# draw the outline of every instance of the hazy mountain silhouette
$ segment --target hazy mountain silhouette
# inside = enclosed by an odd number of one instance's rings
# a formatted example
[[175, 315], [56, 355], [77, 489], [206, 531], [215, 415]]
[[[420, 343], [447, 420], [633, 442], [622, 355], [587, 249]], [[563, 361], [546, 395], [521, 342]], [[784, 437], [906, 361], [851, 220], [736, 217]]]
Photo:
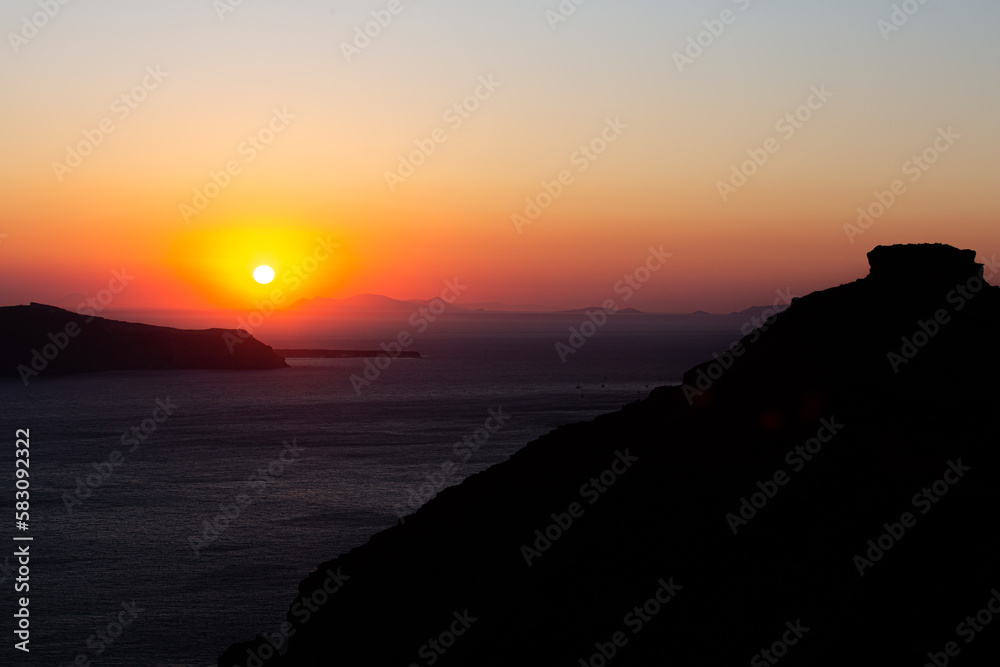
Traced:
[[[799, 298], [788, 310], [743, 340], [743, 351], [719, 374], [708, 362], [686, 374], [686, 387], [659, 387], [650, 397], [590, 422], [563, 427], [527, 445], [506, 461], [445, 490], [402, 524], [374, 536], [367, 544], [320, 566], [302, 582], [288, 613], [289, 640], [269, 628], [273, 644], [288, 645], [288, 657], [263, 662], [268, 665], [539, 665], [768, 664], [833, 665], [923, 665], [954, 641], [963, 665], [982, 665], [998, 654], [1000, 627], [987, 627], [968, 644], [960, 622], [984, 608], [1000, 584], [1000, 471], [997, 453], [1000, 289], [984, 285], [974, 252], [937, 245], [875, 248], [868, 278]], [[230, 649], [219, 665], [247, 665], [254, 656], [274, 653], [263, 636]]]
[[[334, 312], [395, 313], [409, 314], [414, 312], [417, 308], [430, 304], [432, 300], [400, 300], [381, 295], [363, 294], [341, 299], [325, 298], [304, 298], [295, 302], [292, 306], [294, 310], [317, 312]], [[444, 303], [448, 311], [463, 311], [467, 309], [436, 299]]]
[[47, 305], [33, 303], [27, 306], [0, 307], [0, 377], [20, 377], [29, 381], [40, 376], [115, 370], [178, 369], [260, 369], [286, 367], [285, 359], [246, 332], [225, 329], [187, 330], [111, 320], [87, 314], [83, 315]]
[[[363, 294], [340, 299], [332, 298], [302, 298], [291, 305], [291, 312], [328, 313], [361, 313], [412, 314], [417, 307], [429, 305], [433, 300], [400, 300], [382, 295]], [[562, 309], [532, 304], [509, 304], [497, 302], [465, 302], [461, 303], [445, 303], [446, 310], [453, 313], [534, 314], [576, 315], [602, 309], [601, 305], [571, 309]], [[740, 316], [747, 319], [764, 314], [765, 317], [774, 311], [783, 311], [788, 304], [779, 304], [775, 306], [752, 306], [740, 311], [734, 311], [727, 314], [731, 316]], [[644, 314], [648, 312], [629, 307], [617, 310], [618, 314]], [[707, 311], [699, 310], [692, 313], [655, 313], [661, 315], [683, 315], [687, 314], [708, 315]]]
[[[416, 307], [429, 305], [432, 300], [400, 300], [381, 295], [364, 294], [341, 299], [323, 298], [301, 299], [293, 304], [293, 308], [307, 310], [354, 312], [389, 312], [412, 313]], [[555, 313], [558, 309], [531, 304], [509, 304], [497, 302], [474, 302], [476, 303], [446, 304], [448, 311], [453, 312], [531, 313]]]
[[557, 311], [558, 309], [548, 306], [533, 304], [510, 304], [499, 302], [476, 302], [470, 303], [462, 302], [460, 306], [469, 310], [488, 312], [507, 313], [552, 313]]
[[[598, 306], [593, 307], [560, 311], [558, 312], [561, 314], [585, 314], [596, 311], [604, 311], [605, 309]], [[644, 314], [643, 311], [633, 308], [627, 307], [629, 308], [621, 308], [616, 310], [614, 314]]]

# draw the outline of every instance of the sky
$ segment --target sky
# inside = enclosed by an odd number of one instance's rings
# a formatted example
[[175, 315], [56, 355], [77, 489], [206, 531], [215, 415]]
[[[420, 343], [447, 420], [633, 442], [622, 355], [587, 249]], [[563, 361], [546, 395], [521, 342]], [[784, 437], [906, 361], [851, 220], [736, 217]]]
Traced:
[[[115, 308], [246, 308], [277, 290], [287, 299], [382, 294], [401, 299], [432, 298], [451, 280], [466, 285], [459, 301], [532, 303], [572, 309], [602, 303], [626, 275], [649, 278], [626, 305], [653, 312], [728, 311], [772, 303], [777, 289], [802, 294], [854, 280], [867, 274], [866, 253], [878, 244], [940, 242], [977, 250], [982, 262], [999, 251], [1000, 173], [1000, 78], [999, 4], [985, 0], [704, 1], [586, 0], [281, 0], [6, 0], [0, 7], [0, 83], [5, 95], [0, 111], [0, 305], [63, 301], [70, 295], [95, 295], [113, 285]], [[273, 266], [279, 278], [266, 287], [253, 282], [252, 272], [260, 263]], [[641, 271], [654, 251], [671, 256], [649, 275]]]

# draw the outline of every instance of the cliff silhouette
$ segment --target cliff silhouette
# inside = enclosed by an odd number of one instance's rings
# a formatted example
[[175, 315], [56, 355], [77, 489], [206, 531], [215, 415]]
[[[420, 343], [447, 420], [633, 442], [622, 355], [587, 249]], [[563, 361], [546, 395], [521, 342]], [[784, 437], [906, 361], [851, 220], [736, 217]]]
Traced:
[[368, 543], [317, 567], [302, 581], [284, 625], [228, 649], [219, 666], [436, 665], [440, 666], [661, 665], [857, 665], [994, 664], [1000, 645], [1000, 621], [989, 627], [981, 610], [1000, 607], [1000, 461], [997, 454], [1000, 288], [988, 286], [973, 252], [940, 245], [878, 247], [868, 254], [872, 272], [861, 280], [804, 296], [741, 341], [738, 347], [687, 372], [683, 386], [658, 388], [647, 398], [589, 422], [562, 427], [532, 442], [505, 461], [446, 490], [399, 524], [374, 536]]
[[27, 383], [38, 377], [101, 371], [180, 369], [261, 369], [286, 367], [285, 360], [270, 348], [243, 331], [222, 329], [188, 330], [119, 321], [75, 313], [52, 306], [34, 303], [26, 306], [0, 307], [0, 377], [20, 377]]

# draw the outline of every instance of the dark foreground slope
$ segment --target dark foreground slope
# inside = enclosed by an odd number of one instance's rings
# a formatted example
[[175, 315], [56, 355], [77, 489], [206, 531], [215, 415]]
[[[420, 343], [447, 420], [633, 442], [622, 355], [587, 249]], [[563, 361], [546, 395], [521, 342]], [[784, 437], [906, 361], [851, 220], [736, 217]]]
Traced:
[[85, 316], [55, 307], [32, 303], [27, 306], [0, 307], [0, 377], [20, 377], [28, 382], [40, 376], [100, 371], [156, 369], [260, 369], [286, 367], [285, 361], [271, 349], [245, 332], [219, 329], [185, 330]]
[[[987, 609], [1000, 610], [1000, 463], [997, 453], [1000, 288], [986, 286], [974, 253], [943, 246], [896, 246], [870, 252], [870, 277], [804, 297], [729, 355], [688, 372], [685, 387], [659, 388], [649, 398], [589, 423], [563, 427], [533, 442], [506, 461], [445, 491], [404, 522], [318, 569], [302, 582], [288, 615], [290, 638], [268, 633], [288, 657], [262, 663], [300, 666], [715, 665], [923, 665], [934, 658], [970, 666], [994, 664], [1000, 642], [1000, 617]], [[274, 651], [262, 638], [231, 648], [218, 664], [255, 666]]]

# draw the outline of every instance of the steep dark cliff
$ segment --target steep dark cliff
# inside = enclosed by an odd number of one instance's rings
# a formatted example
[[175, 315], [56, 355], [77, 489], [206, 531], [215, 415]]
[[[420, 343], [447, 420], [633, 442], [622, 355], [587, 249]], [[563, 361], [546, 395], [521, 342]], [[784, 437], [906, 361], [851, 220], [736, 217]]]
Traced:
[[[988, 286], [973, 253], [944, 246], [898, 246], [870, 252], [870, 277], [803, 297], [725, 354], [686, 373], [684, 386], [659, 388], [650, 397], [590, 422], [561, 428], [531, 443], [506, 461], [445, 490], [402, 524], [374, 536], [367, 544], [318, 567], [301, 583], [284, 628], [231, 648], [218, 664], [306, 666], [709, 665], [854, 665], [995, 664], [1000, 636], [1000, 458], [997, 453], [1000, 352], [1000, 288]], [[272, 643], [288, 656], [275, 658]]]

